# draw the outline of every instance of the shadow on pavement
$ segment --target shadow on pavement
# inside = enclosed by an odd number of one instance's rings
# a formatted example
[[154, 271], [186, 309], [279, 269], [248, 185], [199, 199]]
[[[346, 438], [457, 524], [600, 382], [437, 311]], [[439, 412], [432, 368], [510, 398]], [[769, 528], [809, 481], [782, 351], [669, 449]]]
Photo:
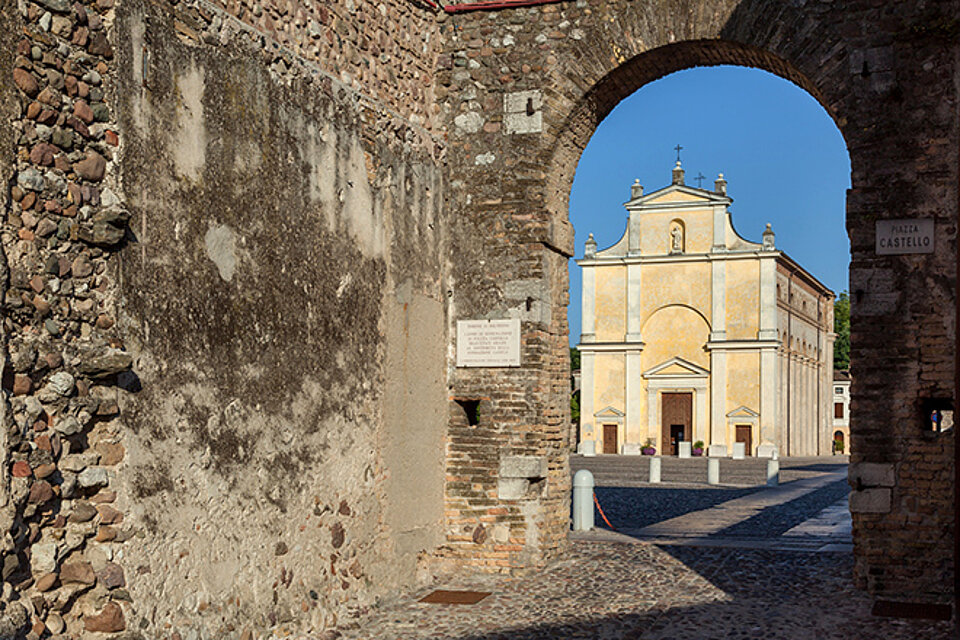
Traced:
[[580, 615], [573, 620], [510, 627], [508, 621], [498, 620], [493, 623], [498, 629], [457, 636], [456, 640], [545, 640], [549, 639], [650, 640], [707, 640], [761, 638], [765, 640], [946, 640], [952, 637], [952, 623], [873, 617], [870, 613], [872, 599], [865, 594], [851, 589], [849, 576], [852, 570], [852, 558], [846, 554], [818, 554], [765, 551], [736, 552], [656, 545], [662, 550], [723, 593], [705, 589], [694, 579], [687, 579], [690, 595], [676, 607], [641, 599], [636, 612], [624, 611], [605, 616]]
[[[618, 529], [638, 529], [692, 512], [710, 508], [725, 502], [764, 490], [764, 487], [756, 487], [733, 489], [725, 488], [706, 488], [688, 489], [657, 487], [595, 487], [595, 494], [600, 505], [612, 525]], [[598, 528], [609, 529], [595, 506], [594, 522]]]

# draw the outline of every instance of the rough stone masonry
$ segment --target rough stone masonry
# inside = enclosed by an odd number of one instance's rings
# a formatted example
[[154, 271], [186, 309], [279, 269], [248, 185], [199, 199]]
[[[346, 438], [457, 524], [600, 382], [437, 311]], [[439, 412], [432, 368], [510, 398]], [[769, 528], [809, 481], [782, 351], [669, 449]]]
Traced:
[[[568, 525], [567, 262], [574, 244], [565, 206], [580, 153], [599, 122], [619, 101], [649, 81], [692, 65], [737, 64], [765, 69], [795, 82], [820, 101], [845, 137], [853, 169], [846, 216], [852, 245], [853, 361], [852, 484], [858, 585], [891, 598], [939, 601], [951, 595], [953, 435], [924, 430], [926, 410], [953, 401], [958, 157], [958, 2], [914, 3], [738, 0], [584, 0], [448, 15], [409, 0], [306, 2], [290, 0], [0, 0], [0, 173], [3, 384], [0, 501], [3, 586], [0, 637], [255, 637], [271, 627], [332, 631], [435, 572], [466, 567], [515, 572], [540, 566], [564, 552]], [[467, 370], [454, 365], [457, 319], [521, 320], [521, 367]], [[922, 217], [935, 221], [937, 251], [919, 256], [874, 255], [875, 221]]]

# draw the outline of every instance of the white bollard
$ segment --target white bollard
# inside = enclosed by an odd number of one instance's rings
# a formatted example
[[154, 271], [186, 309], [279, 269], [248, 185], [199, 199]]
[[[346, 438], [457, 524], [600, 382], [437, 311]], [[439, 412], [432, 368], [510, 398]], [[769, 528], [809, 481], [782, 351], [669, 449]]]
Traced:
[[661, 483], [661, 460], [660, 456], [653, 456], [650, 458], [649, 475], [649, 483]]
[[593, 494], [595, 483], [593, 474], [589, 470], [581, 469], [573, 477], [573, 531], [588, 531], [594, 528], [594, 517]]
[[779, 460], [775, 458], [767, 460], [767, 486], [778, 486], [779, 482]]
[[707, 479], [708, 484], [713, 485], [718, 485], [720, 482], [720, 458], [708, 458]]
[[692, 452], [691, 443], [686, 441], [682, 441], [678, 443], [678, 458], [691, 458]]

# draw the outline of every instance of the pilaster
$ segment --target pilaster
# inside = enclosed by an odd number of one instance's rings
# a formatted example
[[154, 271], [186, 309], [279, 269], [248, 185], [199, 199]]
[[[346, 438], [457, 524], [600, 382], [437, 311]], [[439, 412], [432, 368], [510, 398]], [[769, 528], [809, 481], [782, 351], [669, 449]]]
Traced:
[[726, 339], [726, 285], [725, 281], [726, 271], [726, 260], [712, 260], [711, 292], [711, 341], [721, 341]]
[[710, 425], [706, 431], [711, 445], [728, 445], [726, 433], [726, 422], [725, 417], [727, 377], [727, 352], [718, 349], [711, 350], [710, 397]]
[[595, 339], [595, 296], [596, 272], [594, 268], [584, 264], [582, 271], [582, 315], [581, 342], [593, 342]]

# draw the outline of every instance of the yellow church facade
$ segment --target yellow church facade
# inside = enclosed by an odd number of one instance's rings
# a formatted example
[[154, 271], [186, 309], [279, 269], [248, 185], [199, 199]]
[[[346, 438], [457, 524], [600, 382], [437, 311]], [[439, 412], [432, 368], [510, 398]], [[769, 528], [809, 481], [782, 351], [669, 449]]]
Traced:
[[591, 235], [578, 262], [583, 274], [581, 354], [581, 417], [578, 447], [581, 453], [639, 454], [643, 446], [652, 444], [660, 455], [686, 455], [692, 444], [702, 440], [708, 456], [830, 455], [832, 445], [833, 293], [777, 247], [769, 224], [759, 244], [739, 237], [731, 222], [726, 184], [721, 174], [711, 191], [686, 185], [679, 161], [670, 186], [646, 195], [639, 183], [632, 186], [626, 232], [615, 245], [599, 251]]

